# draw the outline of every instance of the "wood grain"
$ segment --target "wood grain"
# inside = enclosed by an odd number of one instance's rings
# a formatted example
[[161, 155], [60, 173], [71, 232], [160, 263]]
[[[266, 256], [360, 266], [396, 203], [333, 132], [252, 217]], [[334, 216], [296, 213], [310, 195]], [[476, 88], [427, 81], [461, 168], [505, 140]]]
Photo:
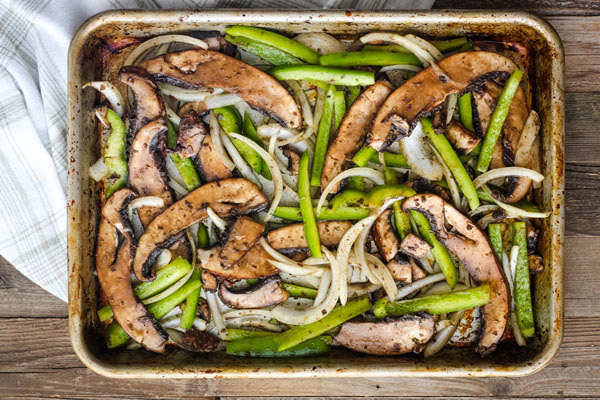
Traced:
[[562, 1], [542, 0], [493, 0], [489, 1], [471, 0], [463, 0], [459, 1], [451, 0], [436, 0], [433, 9], [503, 9], [534, 12], [540, 15], [558, 15], [581, 16], [600, 15], [600, 3], [595, 0]]

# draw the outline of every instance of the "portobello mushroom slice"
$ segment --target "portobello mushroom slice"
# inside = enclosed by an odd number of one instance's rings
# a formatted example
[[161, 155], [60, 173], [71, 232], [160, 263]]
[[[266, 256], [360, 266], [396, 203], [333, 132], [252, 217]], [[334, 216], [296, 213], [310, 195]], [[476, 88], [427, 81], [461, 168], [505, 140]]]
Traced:
[[[488, 283], [491, 289], [490, 302], [482, 307], [483, 325], [480, 339], [476, 350], [483, 355], [488, 354], [493, 351], [502, 337], [509, 320], [511, 297], [507, 282], [503, 270], [496, 257], [486, 236], [477, 225], [440, 197], [430, 194], [418, 194], [403, 201], [403, 211], [414, 210], [426, 216], [437, 239], [465, 265], [472, 278], [479, 283]], [[451, 233], [446, 229], [446, 225], [452, 226], [457, 233]]]
[[[524, 92], [520, 86], [514, 96], [504, 123], [501, 136], [495, 147], [490, 164], [491, 169], [501, 168], [507, 166], [513, 166], [522, 132], [528, 117], [528, 109]], [[502, 91], [502, 87], [492, 82], [486, 82], [480, 89], [473, 92], [473, 102], [474, 126], [479, 135], [483, 137], [487, 130], [491, 116]], [[521, 199], [528, 193], [532, 183], [530, 178], [521, 177], [506, 177], [505, 182], [505, 190], [503, 201], [509, 203], [513, 203]], [[520, 167], [528, 167], [528, 165], [516, 165]]]
[[425, 345], [432, 337], [434, 333], [434, 320], [430, 314], [417, 314], [415, 315], [408, 315], [379, 322], [347, 322], [343, 324], [339, 333], [334, 337], [334, 341], [352, 350], [363, 353], [375, 355], [399, 355], [411, 352], [418, 353], [422, 351]]
[[260, 238], [264, 232], [264, 225], [259, 223], [248, 217], [241, 216], [237, 219], [232, 226], [227, 239], [219, 254], [222, 266], [225, 268], [230, 268], [242, 258], [256, 243]]
[[237, 292], [232, 292], [224, 285], [220, 285], [219, 290], [219, 296], [226, 306], [237, 309], [255, 309], [274, 305], [282, 303], [289, 298], [289, 294], [284, 288], [278, 276], [265, 279], [261, 282], [244, 290]]
[[423, 70], [394, 91], [386, 100], [375, 117], [371, 130], [367, 138], [368, 145], [381, 152], [395, 141], [409, 134], [417, 117], [429, 114], [441, 106], [448, 95], [463, 93], [491, 79], [508, 77], [510, 73], [517, 69], [517, 65], [510, 59], [497, 53], [482, 51], [471, 51], [458, 53], [445, 58], [434, 65]]
[[400, 251], [409, 256], [414, 257], [420, 259], [426, 256], [432, 248], [431, 245], [421, 238], [411, 233], [409, 233], [400, 244]]
[[[364, 142], [373, 120], [377, 112], [385, 100], [393, 90], [393, 86], [386, 81], [378, 81], [366, 89], [352, 104], [342, 121], [336, 133], [327, 150], [321, 180], [321, 187], [324, 188], [339, 174], [352, 166], [352, 158], [361, 147]], [[342, 187], [343, 181], [337, 187], [332, 193], [337, 192]]]
[[233, 177], [233, 173], [222, 161], [216, 150], [210, 135], [205, 135], [196, 161], [196, 165], [204, 181], [211, 182]]
[[239, 96], [252, 107], [266, 114], [287, 128], [298, 129], [302, 128], [302, 117], [297, 104], [292, 96], [276, 79], [254, 67], [224, 54], [209, 50], [195, 49], [166, 54], [143, 62], [139, 65], [154, 77], [156, 81], [167, 83], [184, 88], [195, 89], [202, 87], [217, 87]]
[[166, 118], [166, 113], [164, 103], [157, 86], [151, 76], [143, 69], [136, 66], [123, 66], [118, 73], [119, 80], [129, 86], [134, 94], [135, 98], [135, 115], [133, 119], [130, 128], [134, 135], [144, 126], [150, 122], [158, 118]]
[[386, 209], [376, 220], [371, 230], [376, 246], [380, 254], [386, 262], [391, 262], [398, 253], [400, 247], [400, 243], [393, 230], [391, 219], [393, 213], [393, 209]]
[[216, 247], [209, 249], [199, 249], [197, 253], [198, 262], [202, 267], [202, 269], [221, 278], [234, 280], [245, 279], [255, 279], [270, 276], [275, 274], [279, 271], [269, 263], [270, 256], [264, 249], [260, 243], [256, 243], [233, 267], [227, 269], [222, 266], [219, 255], [220, 251], [220, 247]]
[[412, 266], [410, 262], [406, 259], [397, 256], [392, 260], [386, 264], [386, 265], [392, 276], [395, 281], [401, 282], [405, 284], [411, 284], [413, 279], [412, 278]]
[[167, 247], [171, 244], [178, 234], [192, 225], [207, 217], [206, 207], [211, 207], [214, 212], [221, 217], [226, 217], [234, 215], [241, 215], [260, 211], [267, 207], [268, 201], [261, 191], [254, 183], [242, 178], [231, 178], [220, 181], [208, 183], [196, 189], [183, 198], [172, 205], [151, 221], [140, 238], [134, 260], [133, 269], [137, 279], [144, 281], [151, 281], [154, 277], [152, 266], [156, 258], [162, 249]]
[[[156, 320], [148, 312], [142, 303], [138, 302], [134, 295], [131, 283], [130, 267], [135, 244], [126, 237], [131, 236], [125, 224], [117, 225], [126, 238], [125, 242], [121, 246], [117, 254], [118, 237], [114, 226], [109, 222], [108, 218], [103, 216], [100, 222], [96, 253], [96, 265], [98, 279], [112, 309], [116, 320], [129, 336], [147, 349], [159, 353], [164, 353], [167, 336]], [[103, 214], [116, 215], [127, 215], [127, 204], [137, 195], [128, 189], [122, 189], [109, 198], [103, 209]]]
[[[296, 223], [279, 228], [272, 231], [267, 234], [267, 241], [273, 248], [286, 255], [293, 255], [307, 252], [308, 248], [308, 244], [305, 235], [303, 223]], [[333, 247], [337, 246], [346, 232], [353, 224], [348, 221], [319, 221], [317, 224], [321, 244], [328, 247]]]
[[481, 141], [481, 137], [479, 137], [473, 132], [467, 129], [460, 123], [453, 120], [448, 125], [446, 128], [446, 137], [456, 151], [458, 155], [466, 155], [476, 148]]
[[[129, 159], [129, 179], [131, 188], [135, 190], [140, 196], [156, 196], [162, 198], [164, 202], [164, 207], [170, 206], [173, 201], [173, 196], [168, 185], [168, 178], [165, 169], [165, 164], [164, 159], [166, 139], [167, 127], [165, 119], [159, 118], [143, 126], [137, 133], [131, 146], [131, 151]], [[142, 207], [138, 210], [138, 214], [143, 225], [146, 226], [164, 209], [156, 207]]]
[[196, 112], [190, 111], [181, 116], [178, 134], [176, 152], [182, 158], [188, 158], [197, 155], [200, 150], [203, 140], [207, 133], [206, 128]]
[[287, 168], [291, 175], [296, 176], [298, 175], [299, 169], [300, 159], [300, 155], [293, 150], [288, 146], [283, 146], [282, 151], [283, 155], [288, 159], [288, 163]]
[[130, 202], [137, 197], [136, 193], [129, 189], [120, 189], [111, 196], [106, 202], [101, 211], [102, 216], [115, 228], [119, 231], [132, 246], [135, 246], [136, 240], [131, 223], [128, 216], [128, 207]]
[[201, 274], [201, 278], [204, 290], [208, 290], [213, 292], [216, 291], [218, 287], [218, 283], [214, 275], [209, 272], [208, 270], [204, 269], [202, 269]]

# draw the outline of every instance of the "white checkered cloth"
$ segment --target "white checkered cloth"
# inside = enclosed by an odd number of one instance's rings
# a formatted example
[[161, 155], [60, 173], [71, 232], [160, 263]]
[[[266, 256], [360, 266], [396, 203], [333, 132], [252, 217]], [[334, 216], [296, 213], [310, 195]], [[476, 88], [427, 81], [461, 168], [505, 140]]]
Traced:
[[0, 0], [0, 254], [32, 281], [60, 299], [67, 302], [66, 207], [66, 120], [67, 50], [72, 36], [80, 24], [91, 15], [107, 9], [142, 8], [241, 8], [251, 6], [257, 8], [299, 8], [318, 9], [322, 8], [393, 9], [430, 8], [435, 0], [276, 0], [272, 1], [226, 0], [99, 0], [89, 1], [67, 0]]

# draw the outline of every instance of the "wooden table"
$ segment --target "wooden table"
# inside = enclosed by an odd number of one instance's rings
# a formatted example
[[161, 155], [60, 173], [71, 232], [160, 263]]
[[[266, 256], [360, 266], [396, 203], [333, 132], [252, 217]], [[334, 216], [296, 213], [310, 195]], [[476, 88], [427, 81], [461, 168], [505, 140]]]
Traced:
[[452, 8], [454, 3], [459, 3], [461, 8], [510, 8], [527, 10], [545, 16], [558, 31], [564, 43], [566, 56], [566, 139], [567, 238], [566, 247], [565, 337], [561, 350], [551, 364], [537, 374], [519, 379], [490, 378], [486, 379], [322, 379], [272, 380], [268, 382], [221, 380], [142, 382], [127, 380], [112, 380], [95, 375], [80, 363], [73, 352], [67, 333], [67, 306], [34, 285], [5, 261], [0, 259], [0, 398], [33, 397], [79, 398], [186, 398], [202, 396], [243, 396], [249, 393], [271, 396], [378, 396], [441, 397], [600, 397], [600, 312], [598, 290], [600, 286], [600, 125], [600, 1], [586, 0], [556, 2], [527, 0], [491, 1], [464, 0], [458, 1], [438, 0], [436, 8]]

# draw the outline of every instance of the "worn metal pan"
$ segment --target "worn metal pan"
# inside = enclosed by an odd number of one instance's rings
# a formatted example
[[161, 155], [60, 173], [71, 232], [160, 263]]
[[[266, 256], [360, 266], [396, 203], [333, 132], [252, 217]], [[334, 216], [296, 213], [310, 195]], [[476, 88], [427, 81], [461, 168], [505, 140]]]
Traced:
[[[564, 59], [562, 45], [555, 31], [542, 19], [525, 13], [464, 11], [409, 12], [213, 10], [209, 11], [111, 11], [94, 16], [82, 25], [73, 38], [69, 52], [68, 187], [69, 331], [74, 350], [84, 364], [99, 374], [113, 377], [182, 378], [246, 377], [251, 378], [286, 377], [473, 376], [520, 376], [532, 373], [547, 365], [556, 353], [561, 343], [563, 330], [564, 154]], [[340, 35], [353, 35], [369, 31], [396, 31], [440, 38], [466, 35], [484, 39], [513, 41], [523, 46], [531, 56], [530, 71], [533, 105], [542, 119], [543, 172], [547, 178], [538, 195], [544, 209], [553, 211], [551, 217], [543, 222], [541, 248], [546, 264], [545, 272], [535, 278], [534, 297], [537, 335], [526, 349], [510, 344], [503, 345], [490, 358], [481, 358], [470, 349], [452, 348], [426, 361], [419, 356], [387, 357], [367, 356], [336, 348], [328, 357], [276, 360], [237, 358], [220, 355], [201, 357], [178, 351], [157, 355], [142, 351], [107, 351], [96, 331], [97, 282], [94, 273], [94, 241], [99, 211], [99, 190], [86, 171], [99, 155], [98, 136], [91, 111], [96, 94], [81, 89], [83, 83], [98, 78], [100, 71], [111, 74], [102, 63], [111, 48], [105, 45], [118, 37], [126, 41], [167, 33], [200, 30], [222, 30], [230, 24], [256, 25], [292, 33], [323, 31]]]

